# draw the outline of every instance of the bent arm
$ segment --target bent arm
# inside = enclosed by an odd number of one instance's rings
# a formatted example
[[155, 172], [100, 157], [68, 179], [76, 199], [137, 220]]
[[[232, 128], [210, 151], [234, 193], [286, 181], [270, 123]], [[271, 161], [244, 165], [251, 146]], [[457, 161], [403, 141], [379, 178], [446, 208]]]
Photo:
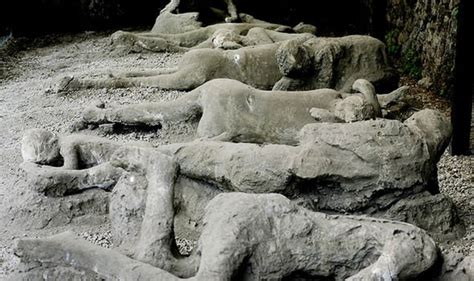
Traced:
[[237, 9], [235, 5], [232, 0], [226, 0], [227, 8], [228, 12], [230, 16], [225, 19], [226, 22], [235, 22], [238, 18]]
[[95, 188], [109, 189], [115, 185], [122, 173], [122, 169], [114, 167], [108, 163], [101, 164], [92, 168], [80, 170], [64, 169], [60, 167], [44, 166], [31, 163], [24, 163], [20, 165], [26, 173], [30, 184], [37, 192], [42, 193], [48, 196], [53, 196], [58, 197], [79, 192], [86, 189]]

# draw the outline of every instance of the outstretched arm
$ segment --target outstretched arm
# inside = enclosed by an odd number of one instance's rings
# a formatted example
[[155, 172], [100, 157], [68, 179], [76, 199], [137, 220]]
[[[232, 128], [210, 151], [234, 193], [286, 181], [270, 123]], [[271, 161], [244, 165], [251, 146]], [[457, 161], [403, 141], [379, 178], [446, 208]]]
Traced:
[[39, 239], [23, 239], [18, 242], [16, 249], [16, 254], [21, 257], [23, 263], [31, 263], [36, 265], [28, 267], [27, 272], [32, 272], [39, 270], [57, 267], [71, 267], [86, 271], [92, 271], [109, 280], [183, 280], [163, 270], [135, 260], [111, 250], [100, 247], [80, 239], [69, 231], [49, 238]]
[[187, 90], [191, 90], [201, 85], [209, 80], [208, 75], [209, 70], [205, 69], [206, 67], [211, 68], [215, 65], [204, 65], [201, 71], [196, 71], [199, 66], [197, 65], [189, 65], [171, 73], [167, 69], [165, 74], [149, 76], [154, 73], [142, 73], [146, 76], [142, 76], [136, 77], [141, 73], [122, 74], [121, 77], [110, 77], [99, 79], [80, 79], [73, 76], [67, 76], [62, 78], [58, 84], [56, 92], [62, 94], [66, 94], [70, 91], [84, 89], [121, 88], [144, 87], [149, 87], [162, 89]]
[[80, 191], [92, 188], [100, 188], [109, 190], [113, 187], [121, 175], [122, 173], [122, 169], [114, 167], [108, 163], [105, 163], [88, 169], [78, 170], [67, 170], [60, 167], [54, 167], [26, 162], [21, 164], [21, 167], [26, 173], [31, 186], [38, 192], [42, 193], [48, 196], [63, 196], [80, 192]]
[[104, 109], [93, 107], [86, 109], [83, 115], [83, 121], [87, 124], [98, 124], [115, 123], [133, 126], [137, 125], [156, 126], [162, 124], [163, 122], [184, 121], [190, 120], [200, 115], [202, 111], [199, 101], [200, 91], [196, 90], [175, 101], [137, 104]]
[[150, 35], [148, 34], [135, 34], [130, 32], [118, 31], [111, 36], [112, 44], [116, 47], [116, 51], [127, 52], [129, 53], [145, 51], [154, 52], [186, 52], [188, 48], [180, 46], [180, 42], [165, 38], [161, 38], [166, 35], [161, 36], [157, 34]]
[[148, 77], [174, 73], [175, 72], [179, 70], [176, 68], [166, 68], [164, 69], [160, 69], [156, 70], [152, 69], [139, 71], [131, 71], [125, 72], [113, 73], [109, 74], [110, 77], [121, 78], [143, 77]]

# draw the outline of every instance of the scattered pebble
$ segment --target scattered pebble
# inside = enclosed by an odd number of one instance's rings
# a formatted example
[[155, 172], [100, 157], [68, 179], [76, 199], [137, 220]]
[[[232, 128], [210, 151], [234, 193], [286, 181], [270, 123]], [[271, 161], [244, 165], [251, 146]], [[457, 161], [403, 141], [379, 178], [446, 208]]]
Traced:
[[[106, 231], [104, 232], [83, 232], [77, 235], [85, 240], [94, 244], [108, 249], [113, 247], [113, 239], [111, 231]], [[180, 254], [184, 256], [189, 256], [196, 245], [197, 241], [189, 240], [184, 238], [176, 237], [175, 241], [177, 247]], [[1, 260], [1, 255], [0, 258]]]
[[[15, 196], [23, 194], [24, 183], [17, 184], [22, 175], [17, 165], [21, 162], [19, 141], [24, 131], [30, 128], [44, 128], [57, 133], [66, 133], [77, 122], [81, 120], [82, 109], [87, 106], [99, 105], [98, 100], [106, 107], [148, 101], [167, 101], [177, 99], [186, 93], [179, 91], [167, 91], [151, 88], [83, 90], [62, 95], [58, 95], [55, 91], [56, 84], [60, 78], [70, 74], [80, 78], [86, 77], [93, 78], [106, 77], [112, 72], [123, 72], [132, 69], [141, 70], [174, 67], [183, 55], [170, 53], [154, 54], [148, 53], [119, 56], [110, 55], [109, 34], [99, 33], [87, 33], [66, 37], [50, 36], [45, 40], [30, 40], [27, 48], [20, 49], [9, 55], [7, 59], [0, 58], [0, 63], [7, 62], [0, 66], [0, 128], [5, 131], [0, 131], [0, 173], [3, 177], [0, 183], [0, 225], [9, 225], [0, 238], [0, 280], [17, 266], [19, 259], [13, 255], [12, 247], [16, 237], [24, 237], [24, 226], [17, 223], [20, 219], [20, 215], [31, 216], [30, 209], [21, 213], [21, 206], [16, 205]], [[451, 156], [446, 152], [439, 163], [439, 180], [441, 192], [452, 199], [458, 209], [459, 215], [466, 226], [466, 235], [460, 239], [441, 245], [442, 251], [458, 251], [466, 255], [474, 255], [474, 239], [473, 204], [474, 160], [473, 156]], [[164, 124], [161, 129], [134, 132], [126, 131], [105, 136], [113, 140], [128, 142], [140, 140], [149, 142], [156, 146], [169, 143], [189, 141], [195, 138], [197, 122]], [[413, 86], [410, 92], [415, 107], [420, 108], [428, 107], [440, 110], [449, 116], [449, 102], [408, 79], [403, 79], [401, 84]], [[111, 231], [106, 230], [102, 231], [83, 231], [77, 231], [79, 237], [105, 248], [113, 247]], [[188, 255], [196, 246], [196, 242], [178, 236], [176, 243], [181, 254]], [[80, 133], [96, 136], [101, 133], [95, 128], [88, 128]], [[29, 233], [29, 237], [35, 237], [37, 233]], [[425, 80], [421, 85], [428, 86]]]
[[2, 276], [6, 276], [8, 274], [12, 273], [18, 265], [20, 261], [20, 259], [13, 254], [13, 250], [11, 247], [5, 246], [1, 245], [3, 246], [0, 246], [0, 281], [2, 278]]
[[87, 232], [79, 233], [81, 234], [77, 235], [85, 240], [90, 242], [96, 245], [100, 246], [104, 248], [110, 248], [113, 246], [112, 239], [112, 235], [111, 231], [107, 231], [103, 233], [95, 232], [96, 233]]
[[453, 242], [450, 246], [450, 250], [461, 252], [465, 255], [474, 255], [474, 156], [453, 156], [446, 152], [445, 151], [438, 164], [438, 179], [441, 193], [442, 193], [451, 199], [457, 208], [458, 215], [466, 227], [466, 235], [460, 239]]
[[178, 248], [180, 254], [184, 256], [189, 256], [195, 247], [197, 243], [196, 241], [188, 240], [184, 238], [180, 238], [178, 237], [174, 240], [176, 240], [176, 244]]

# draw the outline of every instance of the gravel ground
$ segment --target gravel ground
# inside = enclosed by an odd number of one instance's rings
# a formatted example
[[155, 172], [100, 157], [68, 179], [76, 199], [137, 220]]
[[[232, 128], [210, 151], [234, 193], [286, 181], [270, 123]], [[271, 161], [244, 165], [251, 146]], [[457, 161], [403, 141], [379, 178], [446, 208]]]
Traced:
[[466, 235], [459, 240], [448, 243], [442, 245], [444, 248], [463, 253], [465, 255], [474, 255], [474, 156], [452, 156], [447, 153], [445, 153], [438, 164], [438, 178], [441, 192], [450, 198], [454, 203], [457, 208], [458, 214], [460, 218], [464, 223], [466, 227]]
[[[18, 166], [21, 162], [20, 141], [24, 131], [31, 128], [42, 128], [61, 134], [67, 134], [74, 123], [80, 120], [80, 116], [84, 107], [95, 104], [100, 100], [108, 106], [146, 101], [173, 100], [185, 93], [177, 91], [163, 91], [149, 88], [141, 89], [93, 90], [78, 91], [68, 95], [58, 95], [54, 93], [55, 86], [61, 77], [71, 74], [78, 77], [105, 76], [112, 72], [116, 72], [173, 67], [179, 61], [181, 54], [135, 54], [118, 57], [110, 53], [108, 34], [85, 33], [68, 36], [50, 36], [35, 40], [22, 40], [13, 45], [21, 47], [8, 52], [0, 52], [0, 160], [0, 226], [0, 274], [0, 280], [15, 268], [19, 260], [12, 255], [12, 248], [18, 237], [42, 237], [69, 230], [89, 241], [109, 248], [111, 244], [110, 228], [107, 224], [101, 225], [87, 221], [83, 224], [71, 224], [62, 226], [46, 227], [41, 221], [41, 214], [35, 217], [31, 214], [51, 211], [41, 197], [29, 190], [24, 175]], [[158, 131], [123, 132], [122, 134], [108, 135], [110, 139], [126, 142], [140, 140], [148, 141], [156, 145], [181, 141], [193, 140], [197, 124], [193, 123], [172, 124]], [[192, 242], [182, 239], [178, 244], [182, 246], [184, 252], [188, 251]], [[103, 135], [100, 130], [84, 130], [82, 134]]]
[[[451, 199], [457, 207], [458, 214], [466, 229], [466, 234], [461, 239], [440, 244], [440, 248], [444, 251], [449, 251], [458, 252], [467, 255], [474, 255], [474, 156], [451, 156], [447, 150], [441, 158], [438, 164], [438, 179], [441, 192]], [[416, 108], [429, 108], [436, 109], [444, 113], [445, 116], [449, 117], [451, 113], [450, 104], [448, 100], [425, 88], [419, 83], [411, 79], [405, 77], [401, 79], [401, 83], [410, 86], [409, 96], [411, 99], [411, 105]]]
[[[0, 160], [0, 225], [4, 226], [0, 231], [0, 280], [16, 267], [18, 260], [11, 252], [16, 239], [23, 237], [42, 237], [68, 230], [89, 241], [107, 248], [112, 246], [110, 228], [109, 224], [67, 224], [62, 226], [46, 227], [33, 214], [38, 212], [38, 206], [43, 210], [46, 206], [38, 205], [39, 196], [30, 191], [18, 166], [21, 162], [20, 149], [20, 140], [23, 132], [30, 128], [43, 128], [59, 133], [67, 133], [74, 122], [78, 121], [83, 108], [96, 103], [99, 99], [108, 105], [134, 103], [140, 101], [172, 100], [184, 94], [181, 91], [163, 91], [149, 88], [139, 89], [89, 90], [78, 91], [66, 96], [54, 95], [54, 86], [61, 77], [72, 74], [78, 77], [91, 77], [108, 75], [112, 71], [126, 71], [132, 69], [164, 68], [175, 66], [181, 56], [177, 54], [133, 54], [125, 56], [113, 56], [109, 51], [108, 33], [86, 33], [74, 35], [52, 36], [21, 42], [25, 47], [6, 54], [0, 52]], [[442, 192], [451, 198], [458, 208], [461, 219], [465, 223], [467, 231], [466, 236], [458, 240], [440, 245], [445, 250], [459, 251], [466, 255], [474, 255], [473, 214], [474, 191], [473, 156], [453, 157], [446, 153], [439, 162], [439, 180]], [[146, 140], [156, 145], [193, 139], [197, 123], [172, 124], [158, 131], [125, 132], [107, 137], [121, 141]], [[415, 88], [411, 91], [417, 107], [435, 107], [449, 114], [449, 104], [411, 81], [405, 79], [403, 84], [412, 84]], [[187, 255], [196, 243], [181, 237], [176, 242], [181, 252]], [[82, 133], [93, 135], [103, 135], [99, 130], [90, 131], [86, 130]]]

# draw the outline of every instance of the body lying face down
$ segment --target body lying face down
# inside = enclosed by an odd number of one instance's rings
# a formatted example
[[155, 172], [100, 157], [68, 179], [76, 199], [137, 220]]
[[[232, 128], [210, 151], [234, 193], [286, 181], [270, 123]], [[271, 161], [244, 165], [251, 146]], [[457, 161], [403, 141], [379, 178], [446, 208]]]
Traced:
[[59, 82], [58, 92], [65, 92], [76, 89], [97, 88], [153, 87], [163, 89], [192, 90], [213, 79], [224, 78], [237, 80], [258, 89], [291, 90], [310, 90], [324, 88], [331, 88], [343, 91], [350, 91], [353, 84], [357, 79], [365, 79], [374, 84], [377, 90], [387, 92], [394, 89], [398, 81], [396, 73], [389, 64], [386, 56], [385, 45], [377, 39], [367, 36], [347, 36], [339, 38], [326, 38], [298, 39], [277, 43], [260, 45], [231, 50], [204, 49], [192, 50], [184, 54], [181, 61], [175, 69], [125, 73], [112, 77], [100, 79], [81, 79], [71, 76], [65, 77]]
[[[337, 280], [391, 280], [415, 278], [430, 268], [437, 259], [437, 248], [433, 240], [422, 230], [409, 224], [365, 217], [328, 215], [310, 211], [295, 204], [280, 194], [258, 194], [229, 193], [217, 195], [207, 206], [204, 216], [204, 227], [199, 240], [197, 253], [188, 258], [178, 257], [172, 254], [173, 231], [171, 227], [174, 213], [173, 206], [167, 200], [173, 192], [173, 184], [155, 186], [151, 182], [147, 191], [157, 196], [147, 203], [138, 241], [133, 244], [135, 251], [130, 258], [116, 251], [107, 250], [80, 240], [69, 234], [62, 234], [45, 239], [21, 239], [16, 250], [24, 263], [34, 262], [35, 267], [28, 267], [32, 276], [39, 271], [48, 269], [51, 275], [56, 267], [73, 267], [74, 274], [96, 273], [105, 278], [129, 280], [185, 280], [229, 280], [233, 277], [248, 280], [278, 280], [296, 273], [303, 273], [307, 276], [333, 278]], [[114, 267], [96, 265], [113, 261]]]
[[154, 126], [169, 122], [186, 121], [192, 119], [199, 118], [199, 124], [197, 132], [197, 137], [239, 142], [285, 144], [295, 145], [298, 141], [296, 137], [304, 125], [317, 122], [351, 122], [378, 118], [382, 116], [382, 110], [390, 104], [404, 102], [404, 93], [407, 88], [403, 87], [387, 95], [377, 95], [371, 83], [362, 79], [355, 81], [353, 88], [357, 93], [350, 94], [330, 89], [322, 89], [310, 91], [264, 91], [256, 89], [237, 81], [228, 79], [216, 79], [206, 83], [177, 100], [169, 102], [144, 103], [103, 109], [95, 107], [87, 108], [83, 116], [84, 126], [88, 124], [104, 124], [108, 123], [132, 126]]

